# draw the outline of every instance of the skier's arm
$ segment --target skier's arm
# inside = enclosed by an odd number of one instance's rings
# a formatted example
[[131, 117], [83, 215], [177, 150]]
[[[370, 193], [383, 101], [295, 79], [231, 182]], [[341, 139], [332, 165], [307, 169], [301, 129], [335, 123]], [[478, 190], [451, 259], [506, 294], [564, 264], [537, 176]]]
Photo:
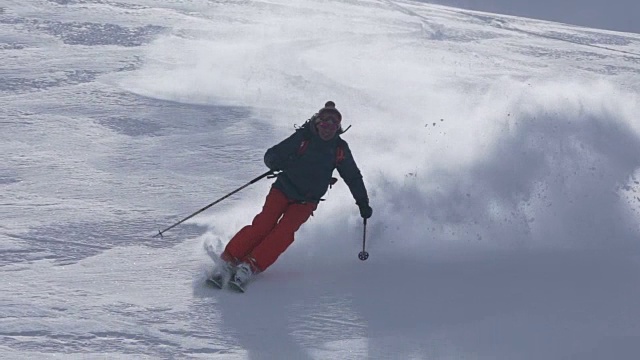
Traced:
[[264, 156], [264, 162], [267, 167], [272, 170], [281, 170], [285, 169], [290, 161], [295, 158], [298, 149], [303, 140], [303, 136], [302, 131], [299, 130], [284, 140], [267, 150]]
[[337, 168], [338, 172], [348, 186], [353, 197], [357, 205], [361, 208], [364, 206], [368, 207], [369, 200], [366, 188], [364, 184], [362, 175], [346, 142], [342, 142], [342, 145], [344, 153], [344, 160], [341, 161]]

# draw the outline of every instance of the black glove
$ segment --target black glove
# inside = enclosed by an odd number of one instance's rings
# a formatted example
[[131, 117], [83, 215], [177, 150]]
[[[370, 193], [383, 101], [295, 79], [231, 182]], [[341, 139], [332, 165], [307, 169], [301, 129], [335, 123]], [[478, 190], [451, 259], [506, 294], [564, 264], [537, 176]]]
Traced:
[[363, 204], [358, 204], [360, 212], [360, 214], [363, 219], [367, 219], [371, 217], [372, 215], [373, 210], [372, 209], [369, 205], [368, 203], [361, 203]]

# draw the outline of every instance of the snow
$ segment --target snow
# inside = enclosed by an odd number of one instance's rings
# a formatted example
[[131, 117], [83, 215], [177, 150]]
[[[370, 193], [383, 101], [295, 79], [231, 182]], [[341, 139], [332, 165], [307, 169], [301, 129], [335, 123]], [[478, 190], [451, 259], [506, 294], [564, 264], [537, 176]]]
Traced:
[[640, 3], [633, 0], [612, 0], [608, 1], [598, 0], [564, 0], [560, 2], [553, 0], [541, 0], [535, 1], [519, 0], [420, 0], [419, 1], [488, 12], [494, 12], [531, 18], [562, 22], [582, 26], [637, 33], [640, 32], [640, 26], [636, 20], [636, 15], [640, 10]]
[[[0, 359], [52, 358], [391, 359], [636, 359], [640, 354], [639, 336], [640, 226], [640, 35], [408, 1], [255, 1], [251, 2], [38, 0], [27, 2], [11, 1], [0, 7], [0, 219]], [[345, 136], [365, 177], [374, 213], [367, 226], [368, 261], [359, 261], [364, 226], [344, 181], [333, 188], [287, 252], [241, 295], [209, 288], [202, 281], [213, 264], [204, 247], [220, 249], [261, 207], [271, 181], [260, 181], [157, 239], [152, 235], [265, 172], [261, 155], [329, 101], [335, 101], [350, 129]]]

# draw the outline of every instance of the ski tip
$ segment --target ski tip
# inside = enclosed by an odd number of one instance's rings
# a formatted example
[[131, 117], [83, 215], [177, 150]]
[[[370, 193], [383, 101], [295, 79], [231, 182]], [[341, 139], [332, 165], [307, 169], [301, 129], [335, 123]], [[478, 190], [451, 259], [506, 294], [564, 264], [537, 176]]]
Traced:
[[206, 281], [207, 284], [219, 289], [221, 289], [223, 288], [223, 284], [211, 278], [207, 278]]
[[229, 287], [233, 290], [240, 293], [244, 293], [245, 292], [244, 288], [240, 285], [234, 282], [235, 281], [230, 281], [229, 283]]

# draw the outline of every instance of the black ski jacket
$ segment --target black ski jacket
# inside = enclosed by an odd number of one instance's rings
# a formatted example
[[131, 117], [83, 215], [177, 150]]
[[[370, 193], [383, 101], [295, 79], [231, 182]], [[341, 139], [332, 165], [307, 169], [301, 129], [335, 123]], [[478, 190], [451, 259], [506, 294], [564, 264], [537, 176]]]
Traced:
[[[332, 139], [327, 141], [322, 140], [309, 124], [306, 124], [286, 139], [266, 151], [264, 158], [265, 165], [273, 170], [282, 170], [273, 186], [282, 191], [291, 201], [319, 203], [332, 181], [333, 170], [336, 169], [349, 188], [353, 197], [358, 205], [368, 204], [369, 200], [360, 170], [357, 166], [347, 143], [337, 135]], [[342, 149], [344, 157], [341, 161], [337, 161], [338, 146]]]

